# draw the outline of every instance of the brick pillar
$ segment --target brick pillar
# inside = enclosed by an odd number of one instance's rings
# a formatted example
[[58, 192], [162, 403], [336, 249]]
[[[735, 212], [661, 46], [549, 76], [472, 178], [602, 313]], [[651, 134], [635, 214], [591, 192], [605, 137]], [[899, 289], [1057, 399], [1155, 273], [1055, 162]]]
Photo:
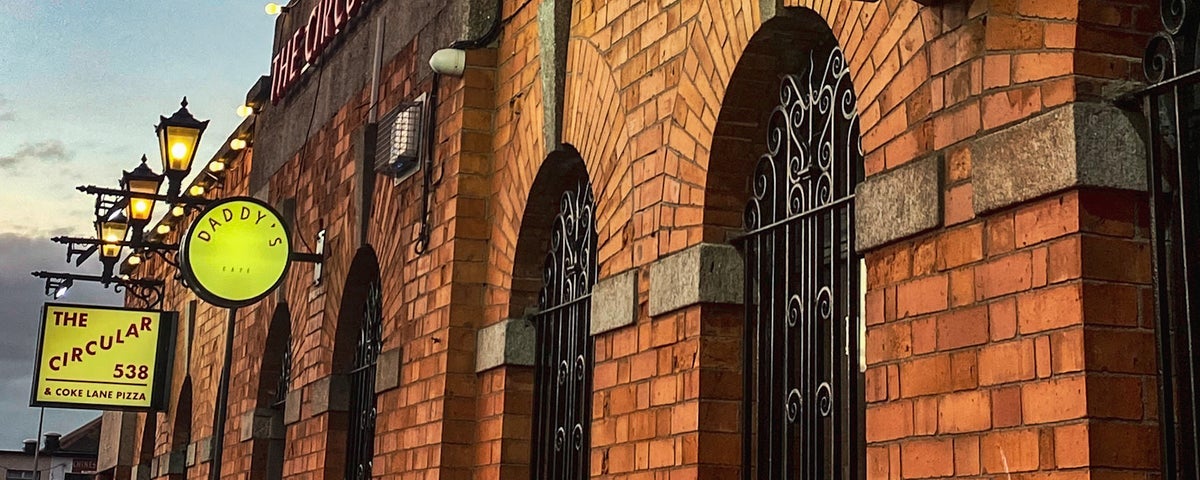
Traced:
[[1146, 201], [1143, 193], [1079, 188], [992, 214], [973, 222], [869, 254], [867, 412], [868, 478], [918, 478], [1058, 471], [1139, 479], [1159, 468], [1152, 299]]

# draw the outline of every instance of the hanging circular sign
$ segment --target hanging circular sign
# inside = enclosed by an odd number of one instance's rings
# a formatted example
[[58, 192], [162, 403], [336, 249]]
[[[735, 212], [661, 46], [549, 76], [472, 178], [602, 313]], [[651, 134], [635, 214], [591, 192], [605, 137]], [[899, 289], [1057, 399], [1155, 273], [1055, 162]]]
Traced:
[[289, 232], [279, 213], [266, 203], [252, 197], [234, 197], [215, 202], [206, 208], [193, 224], [182, 240], [180, 246], [181, 269], [191, 289], [202, 299], [217, 306], [233, 308], [251, 304], [263, 298], [279, 285], [288, 269], [291, 249]]

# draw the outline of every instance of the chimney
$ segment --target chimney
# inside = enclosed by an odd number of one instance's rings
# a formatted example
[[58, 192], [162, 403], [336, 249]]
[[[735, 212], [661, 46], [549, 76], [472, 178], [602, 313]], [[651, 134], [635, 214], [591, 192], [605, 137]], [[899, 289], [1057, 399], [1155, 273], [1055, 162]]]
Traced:
[[23, 453], [33, 455], [38, 445], [38, 441], [35, 439], [26, 439], [23, 443]]
[[44, 451], [49, 452], [54, 452], [60, 449], [60, 442], [61, 434], [55, 433], [46, 433], [44, 437]]

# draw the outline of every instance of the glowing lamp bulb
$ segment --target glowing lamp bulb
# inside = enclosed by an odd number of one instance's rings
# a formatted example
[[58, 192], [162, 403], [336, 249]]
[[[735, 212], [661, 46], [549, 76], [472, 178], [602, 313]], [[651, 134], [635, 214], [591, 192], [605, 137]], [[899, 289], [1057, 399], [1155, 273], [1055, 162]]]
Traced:
[[208, 169], [212, 172], [219, 172], [224, 170], [225, 166], [224, 162], [219, 161], [215, 161], [209, 164]]
[[139, 256], [135, 255], [132, 255], [128, 257], [127, 262], [129, 265], [134, 266], [140, 264], [141, 260]]
[[231, 140], [229, 144], [231, 149], [236, 151], [244, 149], [247, 145], [246, 140], [234, 138], [236, 139]]
[[70, 285], [64, 285], [57, 288], [54, 294], [54, 298], [58, 299], [64, 297], [68, 292], [70, 288]]
[[177, 142], [172, 145], [170, 149], [170, 153], [173, 159], [179, 160], [185, 158], [188, 152], [188, 146], [181, 142]]
[[255, 113], [254, 108], [247, 105], [240, 105], [236, 111], [238, 116], [244, 118]]
[[194, 185], [189, 188], [189, 194], [192, 196], [202, 196], [205, 191], [204, 187], [200, 185]]
[[180, 206], [177, 205], [172, 208], [171, 213], [172, 215], [177, 217], [180, 216], [184, 215], [185, 211], [184, 207]]
[[163, 235], [170, 233], [171, 229], [170, 225], [165, 224], [161, 224], [157, 226], [156, 231], [158, 234]]
[[149, 211], [149, 205], [145, 200], [141, 200], [135, 199], [132, 203], [132, 207], [135, 212], [139, 213], [143, 213]]
[[277, 15], [281, 13], [282, 9], [280, 5], [276, 3], [267, 3], [265, 6], [265, 12], [269, 15]]
[[105, 239], [105, 242], [112, 243], [118, 242], [120, 239], [114, 234], [109, 233], [111, 234], [106, 235], [104, 239]]

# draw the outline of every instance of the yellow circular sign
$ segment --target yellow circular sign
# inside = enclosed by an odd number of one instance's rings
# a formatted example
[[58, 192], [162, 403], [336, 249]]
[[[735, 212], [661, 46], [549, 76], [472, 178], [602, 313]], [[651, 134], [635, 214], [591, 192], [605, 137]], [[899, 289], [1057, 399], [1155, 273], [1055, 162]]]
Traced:
[[182, 269], [191, 288], [201, 298], [215, 305], [227, 307], [236, 307], [254, 303], [268, 294], [281, 282], [288, 269], [291, 249], [288, 229], [278, 213], [266, 203], [250, 197], [235, 197], [216, 202], [208, 207], [192, 225], [181, 243]]

